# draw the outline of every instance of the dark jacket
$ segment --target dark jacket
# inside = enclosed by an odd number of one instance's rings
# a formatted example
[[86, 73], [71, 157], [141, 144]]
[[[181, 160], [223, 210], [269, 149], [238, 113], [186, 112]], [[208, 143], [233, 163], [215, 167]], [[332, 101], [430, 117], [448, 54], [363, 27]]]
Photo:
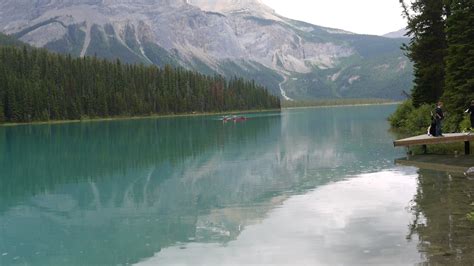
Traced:
[[471, 105], [468, 110], [468, 114], [469, 112], [472, 119], [474, 116], [474, 106], [472, 105]]
[[444, 113], [442, 109], [443, 108], [437, 107], [435, 111], [435, 118], [441, 120], [445, 119], [444, 118]]

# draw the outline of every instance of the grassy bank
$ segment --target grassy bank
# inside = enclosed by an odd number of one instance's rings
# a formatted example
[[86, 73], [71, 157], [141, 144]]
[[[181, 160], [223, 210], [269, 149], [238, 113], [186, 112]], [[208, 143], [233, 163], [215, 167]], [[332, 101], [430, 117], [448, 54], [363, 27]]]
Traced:
[[[389, 117], [389, 121], [393, 130], [402, 134], [413, 136], [427, 133], [427, 130], [431, 123], [431, 114], [435, 109], [435, 105], [425, 104], [415, 108], [410, 100], [400, 104], [395, 113]], [[448, 133], [462, 132], [463, 131], [470, 127], [469, 115], [465, 115], [461, 123], [455, 123], [451, 118], [454, 116], [459, 114], [451, 114], [449, 110], [445, 110], [446, 119], [443, 123], [443, 132]]]
[[[390, 116], [389, 120], [392, 130], [398, 138], [404, 138], [418, 135], [427, 134], [427, 130], [431, 123], [431, 112], [435, 110], [435, 105], [430, 105], [426, 104], [416, 108], [413, 106], [411, 101], [407, 101], [401, 104], [400, 104], [395, 113]], [[464, 143], [454, 143], [452, 144], [444, 144], [434, 145], [429, 147], [429, 153], [436, 154], [453, 154], [457, 152], [462, 155], [464, 148]], [[443, 125], [443, 133], [452, 133], [461, 132], [469, 128], [470, 124], [468, 115], [460, 124], [454, 124], [449, 118], [449, 110], [446, 114], [446, 120]], [[413, 147], [409, 150], [416, 154], [420, 154], [423, 152], [421, 147]], [[471, 142], [471, 149], [473, 144]]]
[[205, 116], [228, 115], [243, 114], [256, 113], [279, 112], [282, 110], [280, 109], [268, 109], [264, 110], [251, 110], [239, 111], [217, 112], [191, 113], [177, 114], [173, 114], [161, 115], [153, 114], [145, 116], [123, 116], [109, 117], [99, 118], [101, 117], [93, 118], [89, 118], [89, 117], [78, 120], [59, 120], [43, 121], [39, 121], [20, 123], [0, 123], [0, 127], [11, 127], [15, 126], [36, 125], [50, 125], [57, 124], [80, 123], [100, 122], [109, 121], [131, 120], [154, 119], [174, 118], [179, 117], [196, 117]]

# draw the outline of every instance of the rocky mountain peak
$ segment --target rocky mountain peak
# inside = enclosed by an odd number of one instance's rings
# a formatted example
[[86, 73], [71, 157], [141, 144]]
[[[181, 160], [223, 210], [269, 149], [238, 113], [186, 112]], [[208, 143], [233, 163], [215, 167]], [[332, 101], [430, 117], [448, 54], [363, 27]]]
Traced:
[[187, 2], [192, 5], [199, 7], [202, 9], [212, 11], [218, 11], [222, 12], [231, 10], [246, 9], [244, 8], [254, 7], [260, 5], [264, 5], [258, 0], [188, 0]]
[[267, 6], [260, 0], [187, 0], [188, 4], [198, 7], [203, 10], [208, 11], [221, 13], [246, 12], [258, 14], [263, 15], [268, 18], [275, 18], [275, 14], [274, 10]]
[[[339, 30], [326, 28], [285, 18], [259, 0], [0, 0], [0, 32], [10, 34], [31, 45], [77, 56], [96, 56], [112, 59], [119, 58], [128, 63], [142, 63], [163, 66], [167, 64], [177, 65], [211, 74], [217, 73], [230, 77], [239, 76], [249, 79], [254, 79], [285, 98], [336, 97], [399, 98], [400, 81], [405, 82], [409, 88], [412, 79], [408, 62], [399, 48], [401, 40], [370, 36], [360, 36]], [[388, 76], [383, 86], [378, 82], [380, 76]]]

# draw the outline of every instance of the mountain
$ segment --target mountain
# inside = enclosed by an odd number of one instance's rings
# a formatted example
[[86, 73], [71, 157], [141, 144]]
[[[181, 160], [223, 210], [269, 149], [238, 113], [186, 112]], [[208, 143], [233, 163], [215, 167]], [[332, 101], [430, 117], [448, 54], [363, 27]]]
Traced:
[[206, 74], [218, 73], [227, 77], [238, 76], [248, 79], [252, 79], [285, 98], [303, 99], [316, 98], [339, 98], [343, 97], [400, 99], [402, 90], [410, 89], [412, 81], [412, 66], [399, 48], [404, 40], [354, 34], [341, 30], [322, 27], [282, 17], [258, 0], [41, 0], [3, 0], [0, 4], [0, 31], [10, 34], [31, 45], [76, 56], [95, 55], [106, 58], [118, 58], [129, 63], [155, 64], [161, 66], [168, 64], [194, 69]]
[[391, 32], [384, 35], [383, 36], [383, 37], [390, 38], [407, 38], [406, 35], [407, 31], [404, 27], [403, 29], [401, 29], [397, 31]]

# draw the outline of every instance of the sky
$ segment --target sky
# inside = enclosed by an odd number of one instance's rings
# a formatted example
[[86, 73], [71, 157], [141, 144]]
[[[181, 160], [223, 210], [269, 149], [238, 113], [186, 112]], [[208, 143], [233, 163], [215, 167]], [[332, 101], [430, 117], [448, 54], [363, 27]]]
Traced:
[[402, 11], [398, 0], [261, 0], [266, 4], [274, 9], [279, 14], [294, 19], [305, 21], [316, 25], [346, 30], [354, 33], [380, 35], [399, 30], [406, 26], [406, 22], [401, 15]]

